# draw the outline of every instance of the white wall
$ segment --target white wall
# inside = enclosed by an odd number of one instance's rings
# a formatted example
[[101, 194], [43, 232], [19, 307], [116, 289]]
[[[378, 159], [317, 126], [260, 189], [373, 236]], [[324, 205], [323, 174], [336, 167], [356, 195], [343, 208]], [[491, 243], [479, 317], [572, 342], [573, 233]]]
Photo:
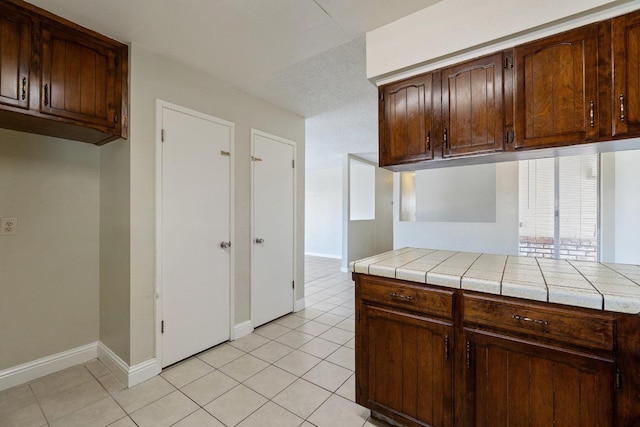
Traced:
[[0, 236], [0, 371], [21, 364], [98, 341], [99, 268], [100, 170], [100, 148], [88, 144], [0, 129], [0, 217], [18, 217], [18, 236]]
[[[576, 27], [637, 8], [637, 2], [626, 0], [486, 0], [480, 1], [458, 0], [443, 0], [427, 8], [367, 33], [367, 77], [373, 81], [403, 70], [420, 66], [434, 68], [485, 54], [571, 27]], [[550, 28], [549, 23], [557, 23], [556, 28]], [[571, 23], [567, 17], [575, 17]], [[597, 13], [587, 13], [597, 9]]]
[[338, 258], [342, 257], [342, 175], [342, 168], [329, 168], [327, 169], [307, 169], [305, 179], [306, 183], [305, 198], [306, 202], [305, 211], [305, 254]]
[[640, 150], [615, 152], [615, 253], [614, 262], [621, 263], [640, 264], [640, 167]]
[[[414, 247], [517, 255], [518, 251], [518, 162], [508, 162], [495, 164], [496, 172], [496, 221], [491, 223], [465, 222], [421, 222], [399, 221], [399, 208], [400, 178], [399, 173], [395, 173], [394, 186], [394, 201], [393, 226], [394, 248]], [[462, 182], [474, 180], [474, 167], [459, 167], [458, 172]]]
[[392, 204], [393, 198], [393, 173], [385, 169], [376, 167], [375, 220], [350, 220], [349, 201], [350, 184], [349, 179], [349, 172], [350, 158], [355, 158], [364, 162], [368, 161], [349, 155], [345, 157], [343, 181], [343, 202], [346, 208], [343, 212], [343, 247], [342, 268], [347, 269], [350, 262], [387, 251], [393, 249], [393, 208]]
[[[235, 256], [235, 324], [250, 320], [251, 307], [250, 286], [251, 191], [250, 182], [250, 133], [252, 128], [295, 141], [297, 145], [296, 171], [297, 175], [297, 236], [296, 283], [304, 283], [304, 200], [304, 140], [305, 136], [304, 119], [300, 117], [239, 91], [204, 74], [135, 45], [131, 49], [131, 73], [130, 192], [131, 220], [130, 329], [130, 366], [153, 358], [155, 354], [155, 215], [155, 100], [160, 99], [224, 119], [235, 123], [235, 232], [232, 242]], [[303, 297], [304, 286], [297, 286], [296, 300]]]

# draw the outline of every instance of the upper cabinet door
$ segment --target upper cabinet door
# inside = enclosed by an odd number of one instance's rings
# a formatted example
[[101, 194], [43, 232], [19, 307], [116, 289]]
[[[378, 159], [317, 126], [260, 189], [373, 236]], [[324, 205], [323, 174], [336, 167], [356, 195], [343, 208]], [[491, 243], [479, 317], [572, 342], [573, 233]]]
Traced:
[[29, 66], [31, 54], [30, 50], [31, 20], [26, 14], [21, 13], [5, 5], [0, 3], [0, 104], [23, 108], [29, 108]]
[[614, 86], [613, 131], [613, 136], [634, 135], [640, 134], [640, 12], [635, 12], [612, 20]]
[[53, 115], [92, 125], [108, 128], [114, 128], [118, 121], [116, 101], [116, 86], [118, 73], [119, 51], [86, 35], [82, 35], [43, 23], [41, 36], [42, 70], [40, 109], [42, 113]]
[[416, 162], [433, 158], [431, 139], [433, 120], [433, 77], [431, 73], [427, 74], [385, 86], [380, 88], [379, 114], [379, 160], [380, 166], [385, 166]]
[[498, 53], [461, 64], [442, 70], [442, 109], [443, 119], [442, 154], [445, 157], [500, 151], [504, 150], [504, 110], [503, 87], [503, 53]]
[[594, 140], [598, 135], [597, 89], [598, 69], [598, 25], [594, 24], [519, 46], [514, 49], [515, 73], [515, 114], [514, 118], [515, 138], [515, 148], [530, 148], [573, 144]]

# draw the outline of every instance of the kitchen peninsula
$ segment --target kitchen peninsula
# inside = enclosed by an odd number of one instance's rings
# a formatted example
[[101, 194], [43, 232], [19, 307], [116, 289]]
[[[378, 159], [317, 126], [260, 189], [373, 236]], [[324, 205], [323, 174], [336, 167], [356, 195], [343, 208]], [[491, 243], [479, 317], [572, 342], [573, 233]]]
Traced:
[[422, 249], [404, 248], [356, 261], [351, 266], [356, 286], [356, 401], [373, 411], [374, 416], [409, 426], [496, 426], [500, 425], [635, 426], [640, 425], [640, 283], [640, 266]]

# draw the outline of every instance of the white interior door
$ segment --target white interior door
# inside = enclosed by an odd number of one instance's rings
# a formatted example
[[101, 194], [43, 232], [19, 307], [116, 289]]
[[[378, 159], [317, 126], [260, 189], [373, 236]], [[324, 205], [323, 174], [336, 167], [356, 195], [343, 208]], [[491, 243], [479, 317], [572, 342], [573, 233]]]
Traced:
[[233, 124], [187, 113], [164, 107], [162, 113], [163, 141], [162, 145], [161, 268], [163, 333], [162, 338], [162, 367], [167, 366], [229, 339], [230, 324], [230, 249], [221, 247], [221, 242], [230, 242], [230, 159], [229, 152], [233, 131]]
[[292, 142], [284, 140], [254, 131], [252, 136], [253, 174], [252, 291], [253, 322], [256, 327], [293, 311], [294, 301], [294, 192], [294, 146]]

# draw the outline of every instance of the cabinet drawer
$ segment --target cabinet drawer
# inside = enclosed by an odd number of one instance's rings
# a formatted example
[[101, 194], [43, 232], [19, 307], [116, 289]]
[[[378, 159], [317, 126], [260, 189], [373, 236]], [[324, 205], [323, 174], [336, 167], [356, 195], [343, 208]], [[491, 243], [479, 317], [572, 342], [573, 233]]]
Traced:
[[510, 302], [503, 299], [498, 300], [490, 297], [472, 296], [464, 295], [464, 324], [475, 324], [487, 328], [549, 339], [590, 348], [612, 351], [614, 342], [614, 319], [610, 316], [558, 308], [546, 307], [534, 304]]
[[372, 278], [368, 278], [361, 281], [360, 295], [362, 299], [376, 303], [410, 310], [445, 318], [451, 320], [453, 311], [453, 291], [439, 290], [406, 284], [389, 282]]

